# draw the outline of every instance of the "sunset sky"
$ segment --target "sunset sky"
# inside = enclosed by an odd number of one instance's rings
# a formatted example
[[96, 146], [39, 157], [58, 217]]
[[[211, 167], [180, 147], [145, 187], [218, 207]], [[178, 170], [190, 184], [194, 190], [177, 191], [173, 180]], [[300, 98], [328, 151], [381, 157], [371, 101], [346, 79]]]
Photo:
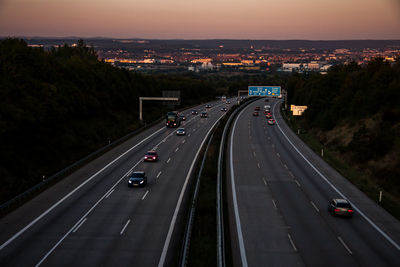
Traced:
[[400, 39], [400, 0], [111, 0], [0, 0], [0, 36], [30, 36], [63, 37], [68, 36], [95, 37], [170, 39], [209, 39], [213, 38], [238, 39], [297, 39], [320, 40], [349, 39]]

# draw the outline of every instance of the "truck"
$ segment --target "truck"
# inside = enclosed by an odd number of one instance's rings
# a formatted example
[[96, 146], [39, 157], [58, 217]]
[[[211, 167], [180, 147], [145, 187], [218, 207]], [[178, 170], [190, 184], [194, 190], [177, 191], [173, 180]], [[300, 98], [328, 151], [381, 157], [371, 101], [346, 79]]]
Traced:
[[180, 117], [178, 112], [176, 111], [170, 111], [172, 112], [168, 112], [166, 116], [166, 126], [169, 127], [179, 127], [181, 122], [181, 117]]

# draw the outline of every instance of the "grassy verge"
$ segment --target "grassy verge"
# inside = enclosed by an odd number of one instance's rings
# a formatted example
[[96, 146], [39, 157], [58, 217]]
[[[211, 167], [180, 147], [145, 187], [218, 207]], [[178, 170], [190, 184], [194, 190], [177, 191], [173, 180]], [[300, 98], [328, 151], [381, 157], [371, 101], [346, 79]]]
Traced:
[[217, 264], [216, 246], [217, 242], [216, 215], [216, 193], [217, 181], [216, 177], [218, 165], [218, 154], [219, 144], [225, 122], [225, 117], [218, 126], [208, 150], [207, 156], [202, 174], [196, 205], [196, 212], [193, 224], [189, 253], [188, 266], [216, 266]]
[[[317, 154], [321, 155], [321, 151], [323, 148], [323, 158], [327, 163], [338, 171], [341, 175], [345, 177], [370, 198], [379, 204], [396, 218], [400, 220], [400, 196], [396, 196], [380, 188], [378, 184], [369, 176], [357, 169], [351, 166], [346, 162], [342, 160], [343, 157], [337, 152], [321, 144], [316, 137], [307, 131], [304, 131], [300, 121], [292, 116], [287, 114], [283, 109], [282, 111], [282, 115], [289, 126], [294, 132], [299, 133], [299, 128], [301, 133], [297, 135]], [[383, 193], [382, 202], [379, 203], [379, 196], [381, 189]]]

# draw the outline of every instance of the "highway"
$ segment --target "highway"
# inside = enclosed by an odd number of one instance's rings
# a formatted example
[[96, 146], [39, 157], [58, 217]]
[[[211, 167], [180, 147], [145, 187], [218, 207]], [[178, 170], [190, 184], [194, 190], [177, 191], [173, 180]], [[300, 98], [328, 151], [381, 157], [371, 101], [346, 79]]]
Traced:
[[[242, 111], [234, 122], [229, 142], [227, 171], [228, 176], [230, 231], [234, 266], [400, 266], [400, 244], [400, 223], [368, 198], [315, 155], [289, 130], [279, 113], [279, 100], [271, 99], [268, 103], [263, 100], [259, 100], [251, 104]], [[356, 211], [352, 219], [335, 217], [328, 213], [327, 205], [330, 198], [341, 197], [341, 193], [351, 201]], [[277, 125], [267, 125], [263, 111], [263, 105], [270, 105]], [[252, 116], [255, 106], [261, 106], [260, 117]]]
[[[0, 266], [171, 266], [177, 261], [174, 257], [179, 246], [185, 214], [181, 209], [185, 199], [185, 194], [194, 160], [203, 141], [211, 128], [224, 114], [220, 109], [223, 105], [219, 102], [212, 102], [208, 118], [200, 118], [200, 115], [191, 115], [189, 110], [183, 112], [187, 118], [182, 125], [187, 131], [186, 136], [175, 136], [176, 128], [166, 128], [163, 122], [147, 130], [118, 146], [72, 174], [0, 220]], [[128, 188], [126, 174], [139, 170], [145, 171], [148, 177], [148, 185], [142, 188]], [[155, 149], [160, 157], [159, 162], [143, 162], [143, 157], [146, 151]], [[200, 112], [205, 110], [205, 104], [195, 108]]]

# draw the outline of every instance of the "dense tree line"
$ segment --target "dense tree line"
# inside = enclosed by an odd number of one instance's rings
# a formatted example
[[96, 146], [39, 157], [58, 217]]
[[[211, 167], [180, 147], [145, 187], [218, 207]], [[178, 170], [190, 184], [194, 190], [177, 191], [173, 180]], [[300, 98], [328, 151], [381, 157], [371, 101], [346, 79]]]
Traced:
[[[141, 126], [138, 119], [138, 96], [162, 96], [162, 90], [181, 90], [181, 107], [195, 104], [215, 97], [216, 90], [209, 82], [191, 77], [179, 76], [149, 76], [133, 73], [127, 70], [116, 68], [98, 59], [95, 50], [80, 41], [73, 47], [67, 45], [49, 50], [29, 47], [26, 42], [20, 39], [9, 38], [0, 41], [0, 173], [2, 184], [0, 191], [0, 204], [41, 181], [43, 175], [49, 176], [93, 151]], [[169, 107], [155, 102], [145, 104], [144, 120], [148, 122], [153, 121], [163, 116]]]
[[305, 75], [294, 75], [289, 78], [287, 86], [289, 103], [309, 106], [303, 117], [299, 119], [305, 129], [313, 133], [325, 145], [341, 154], [345, 160], [365, 173], [375, 180], [378, 185], [396, 195], [400, 194], [400, 60], [390, 63], [378, 58], [363, 66], [353, 63], [332, 67], [326, 75], [315, 74]]

